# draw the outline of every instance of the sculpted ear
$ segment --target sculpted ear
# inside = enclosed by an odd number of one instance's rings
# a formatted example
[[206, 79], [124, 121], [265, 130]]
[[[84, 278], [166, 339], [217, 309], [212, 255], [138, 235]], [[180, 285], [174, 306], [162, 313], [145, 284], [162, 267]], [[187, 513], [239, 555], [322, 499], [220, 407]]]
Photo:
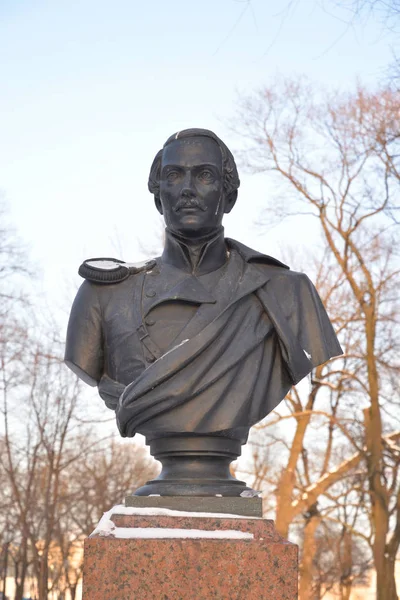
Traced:
[[163, 211], [161, 202], [160, 197], [155, 195], [154, 198], [155, 205], [158, 211], [161, 215], [163, 215]]
[[228, 213], [231, 211], [235, 204], [237, 199], [238, 193], [237, 189], [226, 196], [225, 207], [224, 213]]

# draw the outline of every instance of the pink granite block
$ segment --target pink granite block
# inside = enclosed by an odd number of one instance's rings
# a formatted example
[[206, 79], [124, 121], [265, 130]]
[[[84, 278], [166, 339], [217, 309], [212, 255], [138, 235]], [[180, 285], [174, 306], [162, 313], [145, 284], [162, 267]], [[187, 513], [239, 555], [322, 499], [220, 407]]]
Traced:
[[[209, 599], [234, 600], [297, 600], [297, 547], [281, 538], [274, 529], [273, 522], [261, 519], [170, 516], [113, 515], [112, 520], [118, 528], [124, 527], [124, 535], [129, 535], [129, 529], [146, 536], [146, 528], [159, 537], [150, 539], [145, 537], [123, 539], [98, 536], [85, 540], [83, 600], [205, 600]], [[230, 535], [253, 534], [249, 537], [211, 539], [177, 537], [184, 535], [187, 530], [215, 532], [219, 535]], [[166, 540], [163, 535], [171, 535], [178, 536]]]
[[112, 522], [118, 527], [145, 528], [149, 527], [191, 529], [214, 530], [234, 530], [252, 533], [256, 539], [262, 538], [277, 542], [283, 539], [278, 533], [275, 528], [272, 520], [242, 517], [213, 517], [172, 516], [162, 515], [158, 516], [142, 515], [134, 515], [112, 514]]

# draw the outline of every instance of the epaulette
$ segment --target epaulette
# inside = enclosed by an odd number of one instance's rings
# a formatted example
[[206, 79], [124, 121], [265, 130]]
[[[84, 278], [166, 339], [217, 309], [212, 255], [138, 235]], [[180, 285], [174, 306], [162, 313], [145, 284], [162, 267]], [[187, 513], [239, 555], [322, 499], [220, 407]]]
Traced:
[[143, 271], [148, 271], [156, 265], [155, 259], [137, 263], [130, 263], [112, 258], [92, 258], [84, 261], [79, 268], [78, 272], [80, 276], [92, 282], [106, 284], [119, 283], [123, 281], [133, 274]]

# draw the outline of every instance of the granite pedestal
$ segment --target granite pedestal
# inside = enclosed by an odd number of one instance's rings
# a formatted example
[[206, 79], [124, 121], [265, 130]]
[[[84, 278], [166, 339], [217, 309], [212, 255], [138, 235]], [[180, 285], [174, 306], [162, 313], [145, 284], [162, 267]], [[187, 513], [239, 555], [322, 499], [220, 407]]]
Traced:
[[209, 599], [234, 600], [297, 600], [297, 547], [283, 539], [275, 530], [273, 521], [232, 515], [197, 513], [193, 514], [154, 508], [148, 509], [117, 507], [105, 516], [92, 536], [85, 541], [84, 560], [83, 600], [205, 600]]

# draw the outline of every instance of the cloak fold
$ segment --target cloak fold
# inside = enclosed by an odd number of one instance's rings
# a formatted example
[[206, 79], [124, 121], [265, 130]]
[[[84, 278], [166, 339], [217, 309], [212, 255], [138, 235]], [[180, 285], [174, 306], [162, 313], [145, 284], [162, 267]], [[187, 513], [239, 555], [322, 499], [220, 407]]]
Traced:
[[120, 398], [116, 413], [118, 426], [122, 436], [132, 437], [138, 432], [143, 434], [194, 433], [214, 433], [249, 428], [268, 414], [284, 397], [292, 385], [297, 383], [315, 367], [342, 352], [326, 312], [313, 285], [305, 275], [271, 268], [246, 263], [235, 288], [230, 290], [230, 299], [225, 298], [225, 305], [205, 305], [176, 341], [176, 345], [145, 370], [138, 378], [126, 387]]

